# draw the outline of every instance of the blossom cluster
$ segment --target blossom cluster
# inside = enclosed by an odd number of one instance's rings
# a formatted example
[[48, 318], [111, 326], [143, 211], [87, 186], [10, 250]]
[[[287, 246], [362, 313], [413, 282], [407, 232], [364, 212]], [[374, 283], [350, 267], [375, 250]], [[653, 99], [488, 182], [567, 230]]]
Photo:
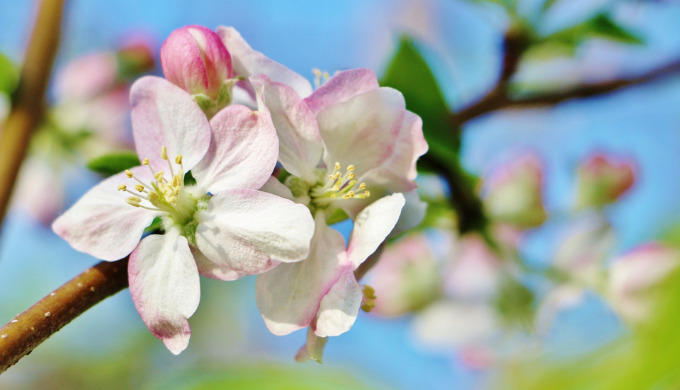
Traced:
[[[653, 318], [655, 307], [654, 292], [680, 265], [680, 252], [657, 242], [644, 243], [618, 256], [613, 256], [616, 250], [616, 232], [607, 216], [607, 208], [620, 200], [635, 184], [635, 165], [631, 160], [597, 151], [583, 160], [576, 171], [572, 209], [547, 229], [558, 229], [564, 234], [556, 234], [556, 251], [543, 255], [548, 258], [539, 266], [525, 261], [525, 243], [550, 219], [544, 203], [545, 165], [534, 153], [520, 156], [485, 177], [481, 192], [485, 213], [489, 221], [486, 230], [457, 234], [436, 215], [428, 219], [420, 231], [411, 233], [386, 247], [379, 261], [368, 276], [370, 284], [379, 292], [373, 313], [386, 318], [414, 313], [413, 330], [417, 340], [429, 348], [457, 353], [460, 360], [470, 368], [485, 368], [535, 349], [537, 339], [548, 337], [558, 317], [565, 311], [575, 309], [590, 297], [599, 297], [630, 327], [640, 326]], [[436, 185], [428, 185], [421, 180], [421, 196], [433, 204], [446, 193]]]
[[[340, 335], [351, 328], [363, 303], [373, 298], [359, 284], [354, 272], [381, 245], [394, 228], [407, 229], [423, 217], [415, 194], [416, 160], [427, 151], [420, 117], [406, 110], [403, 95], [394, 89], [379, 86], [375, 74], [366, 68], [341, 71], [330, 77], [320, 73], [315, 90], [307, 79], [251, 48], [234, 28], [220, 27], [216, 32], [200, 26], [188, 26], [174, 31], [162, 46], [160, 56], [164, 77], [144, 76], [131, 85], [130, 98], [133, 135], [140, 164], [101, 181], [53, 223], [53, 230], [76, 249], [110, 262], [129, 256], [128, 277], [133, 301], [146, 327], [176, 355], [187, 347], [190, 335], [188, 319], [196, 311], [200, 298], [199, 275], [220, 280], [233, 280], [256, 274], [256, 303], [270, 332], [281, 335], [309, 327], [308, 343], [297, 356], [319, 360], [325, 337]], [[354, 225], [348, 244], [331, 225], [349, 219]]]

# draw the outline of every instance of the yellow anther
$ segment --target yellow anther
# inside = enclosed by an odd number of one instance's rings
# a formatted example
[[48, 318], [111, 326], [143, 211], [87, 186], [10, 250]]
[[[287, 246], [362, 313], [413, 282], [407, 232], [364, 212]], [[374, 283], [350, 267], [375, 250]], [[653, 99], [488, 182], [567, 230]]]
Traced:
[[355, 174], [353, 172], [349, 172], [348, 175], [348, 180], [354, 180], [355, 178]]
[[366, 190], [365, 192], [364, 190], [364, 195], [366, 198], [370, 197], [370, 191]]
[[136, 184], [135, 187], [135, 189], [139, 192], [143, 192], [144, 190], [144, 186], [140, 184]]
[[161, 149], [161, 158], [165, 160], [168, 160], [167, 150], [166, 146], [162, 146]]
[[180, 179], [179, 175], [175, 175], [173, 178], [173, 183], [171, 184], [175, 187], [179, 187], [181, 182]]
[[362, 289], [363, 297], [363, 301], [361, 307], [362, 311], [369, 312], [376, 306], [376, 301], [377, 297], [375, 291], [372, 287], [368, 285], [364, 285]]
[[182, 163], [182, 156], [181, 154], [179, 155], [175, 158], [175, 161], [176, 163], [181, 165]]
[[163, 177], [164, 173], [163, 171], [158, 171], [158, 172], [154, 174], [154, 178], [158, 181], [160, 182]]
[[335, 162], [334, 170], [336, 171], [340, 171], [341, 167], [340, 163], [339, 162]]
[[154, 192], [150, 192], [148, 196], [150, 202], [154, 203], [159, 201], [159, 197], [158, 193]]
[[362, 182], [359, 187], [359, 190], [363, 190], [362, 191], [367, 189], [367, 185], [366, 184]]
[[348, 164], [347, 171], [350, 172], [351, 172], [355, 170], [355, 166], [351, 164], [349, 166]]
[[149, 160], [148, 158], [144, 158], [142, 162], [143, 165], [149, 165]]
[[313, 68], [312, 71], [314, 75], [314, 76], [319, 77], [323, 76], [322, 75], [322, 71], [318, 68]]
[[128, 170], [125, 170], [126, 175], [128, 178], [132, 178], [133, 176], [133, 175], [132, 171]]
[[127, 186], [124, 184], [122, 184], [117, 187], [117, 189], [120, 191], [125, 191], [127, 190]]
[[322, 75], [322, 77], [326, 80], [328, 80], [330, 77], [328, 72], [326, 71], [324, 71]]
[[139, 207], [140, 205], [141, 199], [137, 197], [128, 197], [126, 200], [127, 203], [135, 207]]
[[343, 196], [344, 199], [349, 199], [354, 198], [355, 194], [353, 191], [350, 191], [344, 195]]

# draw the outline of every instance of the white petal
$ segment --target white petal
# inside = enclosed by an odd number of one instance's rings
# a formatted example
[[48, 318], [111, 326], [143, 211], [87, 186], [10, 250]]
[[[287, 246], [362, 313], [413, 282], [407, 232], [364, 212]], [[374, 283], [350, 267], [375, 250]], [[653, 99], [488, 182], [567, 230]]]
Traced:
[[[230, 268], [229, 265], [223, 262], [216, 263], [207, 257], [197, 248], [191, 246], [191, 250], [198, 268], [198, 272], [202, 275], [214, 279], [228, 281], [236, 280], [246, 275], [238, 272]], [[273, 263], [272, 266], [274, 266], [278, 263]]]
[[162, 78], [150, 76], [139, 78], [132, 86], [130, 94], [132, 124], [136, 150], [140, 158], [149, 158], [153, 165], [159, 169], [166, 169], [168, 163], [160, 158], [161, 146], [166, 146], [171, 162], [177, 155], [182, 154], [184, 168], [187, 172], [202, 159], [209, 147], [211, 134], [210, 126], [204, 113], [188, 93], [180, 88]]
[[266, 183], [260, 188], [260, 191], [266, 192], [292, 201], [294, 198], [290, 189], [283, 184], [275, 177], [270, 177]]
[[356, 268], [369, 256], [374, 252], [392, 230], [397, 222], [405, 202], [403, 194], [397, 193], [380, 199], [370, 205], [360, 212], [354, 222], [354, 226], [349, 244], [347, 250], [349, 260]]
[[378, 167], [394, 153], [395, 141], [400, 134], [405, 114], [405, 103], [402, 94], [390, 88], [379, 88], [354, 97], [348, 101], [328, 106], [317, 114], [319, 130], [326, 146], [328, 154], [324, 158], [327, 165], [332, 167], [336, 161], [344, 167], [350, 164], [354, 164], [358, 177], [372, 169]]
[[478, 304], [458, 303], [451, 301], [442, 301], [430, 305], [417, 316], [413, 324], [413, 328], [418, 340], [426, 345], [446, 351], [450, 351], [451, 347], [459, 347], [489, 343], [498, 331], [499, 321], [495, 312], [490, 306]]
[[200, 222], [196, 234], [196, 242], [201, 252], [215, 263], [222, 264], [237, 272], [245, 274], [255, 274], [263, 272], [271, 268], [274, 261], [292, 262], [304, 259], [309, 254], [309, 245], [314, 229], [314, 224], [308, 209], [304, 206], [268, 193], [243, 189], [225, 191], [217, 194], [210, 199], [207, 210], [200, 215]]
[[261, 53], [252, 49], [235, 29], [221, 26], [217, 28], [217, 33], [223, 41], [232, 57], [234, 71], [240, 76], [247, 77], [252, 75], [263, 74], [275, 81], [290, 85], [300, 96], [304, 97], [309, 96], [312, 92], [312, 87], [308, 80], [281, 64], [270, 59]]
[[264, 85], [264, 100], [271, 113], [273, 122], [279, 137], [280, 147], [279, 160], [286, 169], [295, 176], [301, 177], [313, 183], [317, 180], [314, 170], [321, 161], [323, 150], [323, 146], [316, 119], [313, 113], [299, 95], [289, 86], [274, 82], [263, 76], [258, 76], [253, 80]]
[[[124, 173], [120, 173], [104, 180], [84, 194], [71, 208], [54, 221], [52, 227], [55, 232], [71, 244], [75, 249], [89, 254], [103, 260], [111, 261], [120, 259], [127, 255], [137, 246], [144, 230], [161, 213], [134, 207], [126, 203], [126, 198], [131, 195], [117, 190], [118, 185], [129, 183], [132, 179], [127, 178]], [[132, 169], [136, 176], [147, 177], [148, 168], [144, 167], [137, 167]]]
[[145, 238], [131, 254], [128, 269], [131, 295], [139, 314], [151, 332], [162, 341], [172, 353], [178, 354], [187, 347], [191, 331], [187, 319], [195, 312], [200, 300], [200, 288], [198, 271], [185, 237], [179, 235], [178, 230], [172, 229], [163, 235], [151, 235]]
[[258, 276], [256, 284], [256, 301], [261, 314], [269, 330], [275, 335], [283, 335], [308, 326], [316, 316], [321, 300], [345, 270], [352, 267], [346, 264], [344, 239], [340, 233], [326, 225], [323, 212], [316, 215], [316, 225], [315, 232], [311, 245], [309, 257], [300, 262], [289, 264], [281, 264], [273, 270]]
[[362, 291], [354, 276], [352, 270], [347, 269], [324, 297], [319, 308], [316, 324], [315, 334], [320, 337], [337, 336], [349, 330], [356, 320], [363, 297]]
[[378, 89], [379, 85], [375, 73], [369, 69], [352, 69], [338, 72], [310, 95], [305, 101], [315, 114], [327, 106], [345, 101], [355, 96], [374, 89]]
[[278, 151], [278, 140], [269, 113], [265, 111], [253, 111], [244, 106], [231, 105], [218, 112], [210, 121], [212, 132], [212, 140], [208, 151], [203, 159], [191, 171], [196, 180], [199, 187], [207, 192], [215, 193], [233, 188], [259, 189], [271, 175], [276, 163]]

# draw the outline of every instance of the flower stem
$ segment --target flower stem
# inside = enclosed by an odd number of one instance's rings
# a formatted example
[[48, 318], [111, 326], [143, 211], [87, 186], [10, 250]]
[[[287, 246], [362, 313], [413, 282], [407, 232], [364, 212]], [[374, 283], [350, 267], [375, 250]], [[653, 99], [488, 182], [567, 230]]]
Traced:
[[20, 81], [12, 102], [12, 108], [0, 134], [0, 221], [4, 219], [13, 187], [22, 161], [25, 156], [32, 131], [40, 122], [43, 111], [43, 100], [59, 40], [64, 0], [42, 0], [21, 71]]
[[113, 262], [102, 262], [86, 270], [51, 293], [17, 316], [0, 329], [0, 373], [4, 372], [44, 341], [78, 316], [106, 298], [122, 290], [128, 286], [127, 270], [128, 258]]

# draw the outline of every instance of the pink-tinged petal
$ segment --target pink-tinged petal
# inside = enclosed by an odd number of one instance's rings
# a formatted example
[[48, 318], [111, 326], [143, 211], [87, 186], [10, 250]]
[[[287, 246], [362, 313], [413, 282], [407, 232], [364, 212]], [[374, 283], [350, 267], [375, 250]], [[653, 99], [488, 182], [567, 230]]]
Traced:
[[390, 236], [395, 236], [411, 229], [420, 224], [423, 220], [427, 211], [428, 203], [421, 200], [416, 190], [412, 190], [404, 193], [405, 199], [405, 205], [402, 210], [398, 221], [394, 229], [390, 234]]
[[357, 317], [363, 297], [362, 289], [357, 282], [351, 269], [345, 271], [322, 300], [318, 312], [316, 323], [315, 334], [320, 337], [337, 336], [349, 330], [353, 325]]
[[[191, 251], [194, 257], [195, 262], [196, 262], [199, 274], [209, 278], [220, 280], [229, 281], [236, 280], [247, 275], [229, 268], [228, 264], [222, 263], [224, 262], [217, 263], [213, 261], [206, 256], [197, 248], [191, 246]], [[276, 266], [277, 262], [272, 263], [272, 267]]]
[[293, 195], [290, 189], [283, 184], [275, 177], [270, 177], [266, 183], [260, 188], [260, 192], [261, 191], [275, 195], [293, 201], [294, 199]]
[[264, 76], [256, 76], [253, 80], [264, 85], [264, 101], [271, 111], [272, 119], [278, 135], [280, 145], [279, 160], [290, 173], [296, 176], [301, 177], [310, 182], [315, 182], [317, 178], [313, 171], [321, 161], [323, 150], [323, 145], [315, 116], [295, 90], [284, 84], [273, 82]]
[[212, 140], [209, 148], [203, 159], [192, 169], [192, 173], [201, 189], [214, 194], [229, 189], [237, 188], [258, 189], [268, 180], [276, 164], [278, 149], [278, 140], [269, 113], [265, 111], [254, 111], [244, 106], [232, 105], [223, 109], [214, 116], [210, 122], [212, 129]]
[[108, 91], [111, 87], [115, 85], [118, 77], [118, 66], [115, 54], [110, 52], [103, 52], [84, 55], [70, 62], [55, 75], [55, 93], [59, 101], [70, 100], [85, 100], [93, 98]]
[[179, 354], [187, 347], [191, 331], [187, 319], [195, 312], [200, 300], [200, 285], [197, 267], [192, 255], [186, 238], [180, 235], [176, 229], [172, 229], [163, 235], [151, 235], [143, 239], [130, 256], [128, 271], [131, 295], [134, 303], [142, 319], [152, 333], [163, 342], [173, 354]]
[[166, 145], [169, 158], [173, 160], [177, 155], [182, 154], [185, 171], [191, 170], [206, 154], [210, 143], [211, 133], [210, 125], [204, 113], [188, 93], [171, 83], [159, 77], [147, 76], [139, 79], [132, 85], [130, 94], [131, 106], [131, 116], [136, 150], [140, 158], [149, 158], [153, 165], [161, 169], [167, 169], [167, 162], [161, 159], [161, 147]]
[[327, 107], [317, 114], [319, 130], [326, 146], [327, 154], [323, 157], [328, 167], [332, 167], [335, 162], [339, 162], [343, 168], [350, 164], [355, 165], [357, 177], [370, 170], [380, 166], [393, 155], [395, 146], [395, 139], [399, 138], [405, 113], [405, 103], [402, 94], [390, 88], [379, 88], [354, 97], [350, 100]]
[[308, 80], [279, 63], [272, 60], [261, 53], [252, 49], [235, 29], [228, 27], [218, 27], [217, 33], [221, 38], [228, 50], [231, 54], [233, 63], [233, 69], [238, 76], [247, 77], [252, 75], [263, 74], [267, 76], [274, 81], [282, 83], [291, 86], [300, 96], [304, 97], [309, 96], [312, 92], [312, 87]]
[[305, 260], [291, 264], [281, 264], [273, 270], [258, 276], [256, 284], [256, 302], [267, 327], [273, 334], [284, 335], [307, 326], [314, 320], [321, 301], [347, 267], [344, 249], [345, 245], [344, 239], [340, 233], [326, 225], [323, 213], [318, 213], [315, 219], [316, 224], [314, 236], [311, 244], [309, 256]]
[[426, 153], [428, 149], [428, 145], [424, 137], [422, 129], [422, 119], [417, 115], [409, 111], [406, 111], [399, 135], [395, 141], [395, 147], [393, 152], [389, 159], [382, 164], [396, 173], [402, 175], [411, 180], [415, 179], [417, 175], [416, 164], [416, 160], [421, 156]]
[[[119, 185], [129, 183], [130, 179], [126, 177], [125, 173], [120, 173], [104, 180], [86, 193], [70, 208], [66, 212], [56, 219], [52, 225], [53, 231], [70, 243], [75, 249], [107, 261], [117, 260], [126, 256], [137, 246], [144, 230], [161, 213], [134, 207], [126, 203], [126, 198], [131, 195], [116, 190]], [[144, 177], [147, 167], [137, 167], [132, 169], [136, 176]]]
[[543, 299], [538, 308], [535, 315], [535, 329], [538, 335], [543, 335], [548, 334], [553, 324], [560, 314], [566, 311], [574, 308], [582, 304], [586, 297], [586, 291], [584, 287], [576, 284], [564, 284], [558, 286], [548, 293]]
[[404, 194], [399, 193], [384, 197], [376, 201], [360, 212], [354, 222], [354, 226], [347, 250], [348, 260], [356, 268], [369, 256], [374, 252], [392, 230], [397, 222], [405, 202]]
[[309, 245], [314, 229], [314, 224], [308, 209], [304, 206], [268, 193], [246, 189], [222, 191], [211, 198], [206, 209], [199, 217], [200, 222], [196, 234], [197, 245], [203, 254], [217, 264], [223, 264], [230, 269], [243, 274], [257, 274], [269, 270], [277, 262], [295, 262], [303, 259], [309, 254]]
[[324, 108], [333, 104], [343, 102], [357, 95], [380, 88], [375, 74], [371, 69], [352, 69], [338, 72], [309, 96], [304, 101], [315, 114]]
[[161, 47], [161, 62], [165, 78], [192, 94], [203, 93], [213, 98], [217, 97], [223, 82], [231, 77], [232, 70], [230, 54], [217, 34], [211, 30], [201, 26], [191, 25], [173, 31]]

